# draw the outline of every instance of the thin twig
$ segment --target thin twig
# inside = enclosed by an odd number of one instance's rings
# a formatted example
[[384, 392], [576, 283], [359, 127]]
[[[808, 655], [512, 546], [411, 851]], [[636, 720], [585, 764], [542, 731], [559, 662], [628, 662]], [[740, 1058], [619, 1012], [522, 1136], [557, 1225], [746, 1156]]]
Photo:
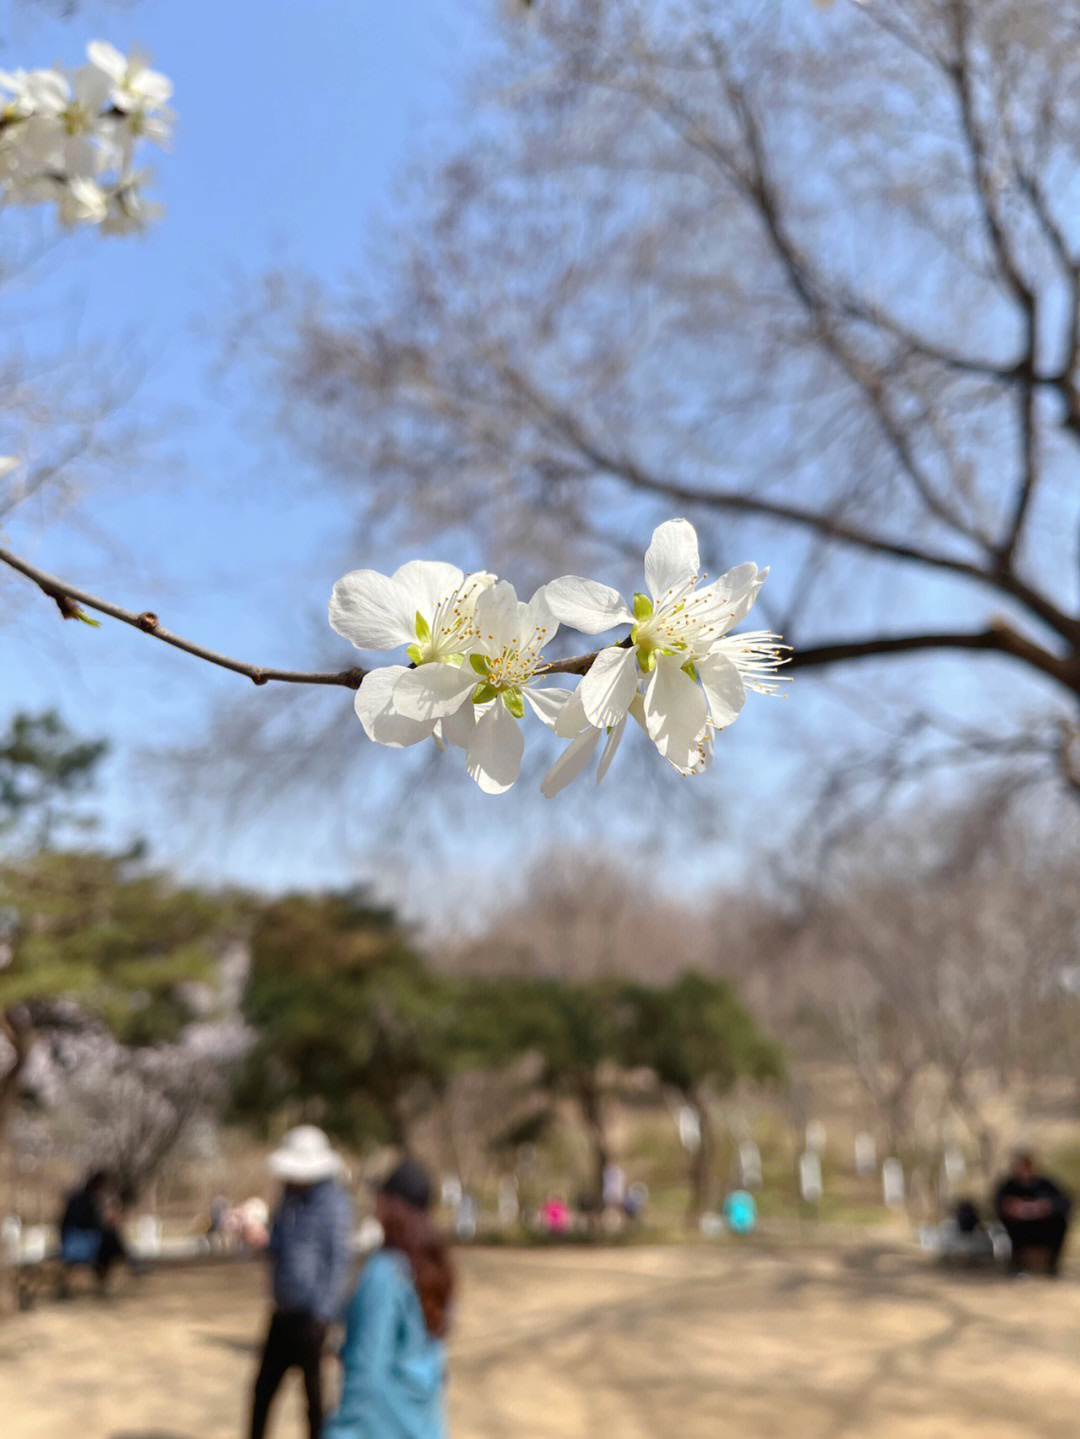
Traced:
[[24, 575], [55, 603], [64, 619], [87, 619], [80, 607], [85, 607], [120, 621], [213, 665], [244, 675], [258, 686], [273, 681], [287, 683], [337, 686], [356, 690], [367, 672], [358, 666], [334, 673], [292, 671], [252, 665], [224, 655], [192, 642], [163, 628], [156, 614], [149, 611], [133, 612], [81, 590], [41, 570], [4, 548], [0, 548], [0, 561]]

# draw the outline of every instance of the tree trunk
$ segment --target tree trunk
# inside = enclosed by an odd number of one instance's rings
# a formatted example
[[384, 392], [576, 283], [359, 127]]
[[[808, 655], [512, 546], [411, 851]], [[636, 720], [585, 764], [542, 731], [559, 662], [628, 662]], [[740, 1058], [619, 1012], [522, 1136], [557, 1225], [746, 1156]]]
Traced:
[[22, 1005], [11, 1005], [0, 1016], [0, 1032], [12, 1047], [14, 1055], [12, 1064], [0, 1079], [0, 1143], [2, 1143], [10, 1117], [14, 1110], [18, 1098], [20, 1081], [29, 1059], [35, 1037], [35, 1033], [28, 1010]]
[[696, 1148], [689, 1152], [688, 1166], [689, 1198], [686, 1220], [688, 1229], [696, 1229], [700, 1217], [710, 1205], [709, 1190], [716, 1144], [711, 1116], [704, 1096], [697, 1091], [683, 1095], [684, 1102], [693, 1110], [698, 1124], [700, 1140]]
[[[35, 1036], [29, 1013], [23, 1005], [12, 1005], [0, 1014], [0, 1031], [11, 1046], [14, 1058], [10, 1066], [0, 1079], [0, 1148], [4, 1142], [8, 1123], [17, 1103], [21, 1078], [29, 1059]], [[16, 1293], [4, 1254], [0, 1254], [0, 1313], [14, 1306]]]
[[610, 1159], [604, 1124], [602, 1088], [596, 1074], [590, 1073], [582, 1078], [579, 1096], [583, 1116], [592, 1151], [592, 1169], [591, 1192], [588, 1196], [588, 1216], [589, 1228], [594, 1237], [600, 1232], [603, 1209], [604, 1178]]

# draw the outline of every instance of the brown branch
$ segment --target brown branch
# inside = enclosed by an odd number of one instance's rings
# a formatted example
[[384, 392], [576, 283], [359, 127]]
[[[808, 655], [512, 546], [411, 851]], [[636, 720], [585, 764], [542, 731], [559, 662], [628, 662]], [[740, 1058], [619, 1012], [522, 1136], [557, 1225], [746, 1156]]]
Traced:
[[744, 137], [751, 165], [741, 182], [745, 196], [757, 210], [774, 253], [794, 291], [818, 330], [817, 339], [861, 393], [873, 418], [928, 511], [958, 533], [985, 549], [989, 547], [988, 537], [971, 525], [936, 492], [927, 472], [919, 462], [912, 439], [895, 415], [881, 367], [867, 363], [836, 324], [834, 314], [845, 302], [836, 298], [836, 287], [821, 277], [791, 236], [782, 211], [779, 191], [772, 181], [763, 132], [745, 90], [729, 78], [727, 85], [730, 103]]
[[1034, 293], [1023, 275], [995, 200], [994, 185], [986, 153], [986, 144], [977, 116], [968, 49], [968, 0], [951, 0], [954, 58], [945, 70], [956, 92], [962, 136], [970, 157], [974, 182], [981, 209], [983, 224], [991, 244], [999, 272], [1021, 307], [1030, 312], [1034, 306]]
[[1073, 252], [1065, 233], [1052, 213], [1049, 201], [1036, 176], [1027, 172], [1014, 158], [1014, 168], [1018, 185], [1024, 194], [1068, 281], [1069, 293], [1069, 321], [1066, 351], [1058, 373], [1049, 377], [1032, 376], [1034, 384], [1051, 383], [1061, 392], [1066, 408], [1065, 427], [1080, 435], [1080, 395], [1077, 390], [1076, 371], [1080, 356], [1080, 256]]
[[[812, 530], [821, 536], [889, 557], [924, 564], [997, 586], [1000, 582], [976, 564], [931, 549], [913, 546], [861, 529], [825, 512], [738, 492], [715, 491], [652, 475], [636, 462], [623, 455], [606, 451], [588, 434], [575, 416], [558, 408], [517, 369], [504, 363], [500, 369], [504, 379], [547, 421], [557, 427], [563, 435], [596, 469], [621, 479], [633, 487], [683, 504], [751, 514]], [[1046, 619], [1056, 629], [1054, 620]]]
[[987, 567], [925, 547], [909, 544], [855, 526], [830, 513], [746, 494], [709, 490], [652, 475], [627, 456], [607, 452], [584, 429], [576, 417], [558, 408], [514, 367], [504, 362], [501, 366], [502, 377], [600, 471], [621, 479], [631, 486], [685, 505], [758, 516], [809, 530], [819, 536], [872, 553], [954, 573], [1008, 595], [1022, 603], [1071, 645], [1080, 642], [1080, 624], [1003, 563], [1000, 553], [992, 550]]
[[[1075, 657], [1057, 657], [1023, 636], [1004, 620], [996, 620], [983, 632], [947, 632], [905, 636], [879, 636], [857, 641], [841, 641], [794, 649], [785, 662], [793, 668], [823, 667], [838, 662], [934, 649], [991, 650], [1018, 658], [1080, 696], [1080, 662]], [[124, 622], [208, 663], [245, 675], [259, 686], [270, 681], [358, 688], [367, 671], [359, 667], [336, 673], [288, 671], [256, 666], [214, 652], [162, 629], [154, 613], [129, 611], [78, 589], [42, 571], [1, 547], [0, 560], [32, 581], [55, 602], [64, 618], [85, 619], [79, 606], [85, 606]], [[585, 675], [599, 654], [599, 650], [538, 666], [537, 675]], [[618, 646], [628, 648], [631, 639], [625, 636]]]
[[[1017, 415], [1021, 457], [1021, 474], [1005, 539], [999, 550], [1000, 561], [1003, 567], [1011, 566], [1041, 473], [1041, 460], [1034, 385], [1030, 374], [1025, 381], [1018, 397]], [[1028, 326], [1030, 353], [1034, 355], [1035, 341], [1035, 310], [1030, 313]]]
[[[994, 550], [990, 538], [969, 523], [938, 494], [918, 458], [913, 443], [894, 413], [881, 368], [867, 363], [836, 323], [839, 316], [871, 324], [872, 307], [846, 293], [820, 272], [791, 236], [782, 210], [779, 193], [772, 182], [764, 136], [744, 88], [724, 72], [725, 59], [720, 52], [716, 57], [727, 102], [739, 127], [746, 150], [746, 159], [740, 162], [713, 136], [705, 133], [676, 98], [657, 90], [649, 100], [662, 118], [675, 127], [685, 142], [711, 161], [756, 211], [771, 249], [793, 293], [814, 327], [816, 340], [860, 392], [874, 420], [927, 510], [956, 532], [988, 552]], [[915, 342], [901, 327], [882, 326], [903, 344]], [[992, 367], [988, 373], [994, 378], [1010, 378], [1011, 368]]]
[[1003, 619], [996, 619], [984, 631], [927, 633], [899, 636], [876, 636], [857, 641], [835, 641], [811, 647], [794, 647], [788, 662], [792, 669], [818, 667], [861, 659], [934, 650], [978, 650], [996, 652], [1018, 659], [1047, 675], [1075, 694], [1080, 695], [1080, 661], [1074, 656], [1058, 657], [1026, 638]]
[[[595, 651], [590, 653], [571, 657], [539, 666], [537, 675], [559, 674], [584, 675], [588, 672], [600, 651]], [[623, 648], [630, 648], [632, 642], [631, 637], [627, 636], [612, 647]]]
[[156, 614], [148, 611], [136, 613], [83, 591], [41, 570], [4, 548], [0, 548], [0, 561], [25, 576], [56, 604], [63, 618], [88, 620], [80, 608], [85, 607], [125, 623], [207, 663], [244, 675], [260, 686], [272, 681], [287, 683], [335, 686], [357, 689], [367, 672], [358, 666], [336, 673], [292, 671], [254, 665], [226, 656], [190, 641], [163, 628]]

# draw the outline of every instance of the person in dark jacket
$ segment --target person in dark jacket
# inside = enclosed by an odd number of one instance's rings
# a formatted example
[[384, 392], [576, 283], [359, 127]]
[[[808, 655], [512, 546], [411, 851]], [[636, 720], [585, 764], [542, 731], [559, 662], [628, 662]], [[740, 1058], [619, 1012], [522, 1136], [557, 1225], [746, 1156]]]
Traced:
[[91, 1266], [102, 1290], [106, 1287], [109, 1272], [117, 1262], [130, 1262], [118, 1223], [118, 1209], [113, 1199], [111, 1176], [106, 1170], [94, 1170], [83, 1185], [68, 1196], [60, 1222], [60, 1241], [61, 1259], [65, 1267], [82, 1264]]
[[250, 1439], [262, 1439], [272, 1401], [288, 1369], [300, 1368], [306, 1389], [309, 1439], [320, 1439], [323, 1417], [322, 1357], [327, 1328], [344, 1300], [351, 1259], [352, 1207], [338, 1179], [344, 1167], [322, 1130], [302, 1125], [288, 1133], [279, 1149], [270, 1156], [270, 1168], [285, 1184], [284, 1194], [272, 1220], [267, 1250], [271, 1263], [274, 1307], [252, 1393]]
[[428, 1218], [432, 1197], [430, 1178], [419, 1162], [407, 1157], [385, 1178], [376, 1195], [376, 1215], [383, 1229], [383, 1245], [367, 1261], [347, 1311], [340, 1406], [328, 1421], [323, 1439], [444, 1439], [445, 1337], [449, 1323], [454, 1278], [446, 1241]]
[[1037, 1173], [1033, 1155], [1024, 1149], [1014, 1155], [1010, 1172], [997, 1188], [994, 1203], [995, 1211], [1010, 1239], [1012, 1268], [1018, 1272], [1028, 1270], [1055, 1275], [1058, 1271], [1071, 1205], [1070, 1197], [1048, 1178]]

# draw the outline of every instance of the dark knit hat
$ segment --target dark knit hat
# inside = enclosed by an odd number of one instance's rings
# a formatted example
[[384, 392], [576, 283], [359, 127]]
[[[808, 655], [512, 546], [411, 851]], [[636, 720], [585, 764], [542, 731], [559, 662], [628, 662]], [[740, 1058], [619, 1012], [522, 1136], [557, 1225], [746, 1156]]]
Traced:
[[427, 1210], [432, 1204], [432, 1186], [430, 1177], [424, 1168], [417, 1160], [407, 1157], [397, 1165], [379, 1186], [379, 1191], [384, 1194], [393, 1195], [421, 1210]]

